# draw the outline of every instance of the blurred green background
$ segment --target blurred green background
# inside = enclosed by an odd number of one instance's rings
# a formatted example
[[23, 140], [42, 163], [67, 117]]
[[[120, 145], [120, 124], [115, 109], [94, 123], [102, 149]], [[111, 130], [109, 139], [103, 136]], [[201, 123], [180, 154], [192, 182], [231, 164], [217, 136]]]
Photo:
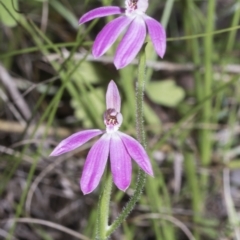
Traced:
[[[78, 19], [86, 12], [94, 8], [105, 5], [124, 6], [124, 0], [78, 0], [0, 0], [0, 198], [0, 239], [39, 240], [94, 239], [96, 212], [100, 188], [84, 197], [79, 187], [79, 180], [86, 155], [93, 142], [86, 144], [74, 152], [55, 158], [49, 158], [49, 154], [60, 140], [79, 130], [91, 128], [104, 128], [102, 115], [105, 110], [105, 94], [107, 85], [112, 78], [118, 86], [122, 97], [122, 112], [124, 119], [121, 130], [135, 137], [135, 86], [137, 75], [137, 61], [117, 72], [113, 64], [113, 57], [117, 43], [102, 57], [95, 60], [91, 54], [92, 44], [97, 34], [112, 17], [101, 18], [78, 27]], [[122, 240], [223, 240], [240, 239], [240, 140], [239, 113], [240, 101], [240, 31], [240, 0], [150, 0], [147, 14], [161, 22], [166, 29], [168, 38], [167, 51], [163, 59], [157, 58], [154, 52], [151, 41], [147, 38], [147, 52], [146, 89], [144, 106], [147, 147], [154, 168], [155, 178], [148, 177], [144, 193], [139, 202], [124, 224], [112, 235], [111, 239]], [[110, 221], [116, 217], [133, 192], [136, 181], [137, 168], [135, 164], [131, 187], [124, 193], [114, 187], [110, 212]]]

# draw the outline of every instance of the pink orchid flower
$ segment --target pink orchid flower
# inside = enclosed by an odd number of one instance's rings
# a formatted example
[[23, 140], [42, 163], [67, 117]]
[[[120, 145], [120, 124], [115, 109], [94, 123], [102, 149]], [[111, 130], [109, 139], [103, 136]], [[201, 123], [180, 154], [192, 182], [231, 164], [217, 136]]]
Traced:
[[97, 58], [101, 56], [109, 49], [119, 36], [126, 28], [127, 30], [123, 38], [117, 48], [116, 53], [114, 59], [114, 63], [117, 69], [123, 68], [131, 62], [135, 58], [137, 54], [140, 50], [144, 42], [146, 35], [147, 30], [153, 43], [154, 48], [158, 55], [163, 59], [166, 49], [166, 34], [164, 29], [160, 23], [154, 19], [145, 14], [145, 12], [148, 7], [148, 0], [126, 0], [125, 3], [126, 8], [121, 8], [116, 6], [100, 7], [92, 10], [83, 15], [79, 20], [79, 24], [82, 24], [96, 18], [101, 17], [117, 14], [125, 14], [108, 23], [101, 31], [96, 38], [94, 43], [92, 52], [93, 56]]
[[91, 139], [103, 133], [103, 135], [92, 147], [89, 152], [82, 172], [82, 176], [80, 182], [81, 189], [84, 194], [87, 194], [91, 192], [97, 187], [104, 172], [105, 167], [107, 163], [108, 155], [110, 158], [110, 165], [114, 183], [120, 190], [124, 191], [130, 186], [132, 169], [131, 158], [149, 175], [153, 176], [153, 172], [150, 161], [145, 150], [140, 143], [130, 136], [119, 131], [118, 130], [121, 125], [123, 118], [120, 112], [121, 104], [121, 100], [118, 89], [114, 81], [111, 81], [108, 86], [106, 97], [106, 103], [107, 109], [104, 114], [104, 122], [106, 126], [106, 130], [93, 129], [91, 130], [86, 130], [78, 132], [61, 141], [53, 151], [50, 156], [57, 156], [75, 149], [79, 147]]

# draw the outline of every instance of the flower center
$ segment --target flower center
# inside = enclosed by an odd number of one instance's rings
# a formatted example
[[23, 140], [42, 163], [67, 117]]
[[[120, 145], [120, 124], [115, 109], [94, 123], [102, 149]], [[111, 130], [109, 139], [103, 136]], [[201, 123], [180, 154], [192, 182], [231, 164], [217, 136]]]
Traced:
[[117, 118], [116, 115], [117, 114], [115, 110], [113, 109], [109, 109], [106, 111], [106, 115], [105, 122], [106, 120], [106, 125], [111, 125], [113, 126], [118, 124]]
[[118, 130], [122, 123], [122, 114], [117, 112], [115, 109], [107, 109], [104, 114], [104, 124], [105, 122], [107, 132], [113, 132]]
[[148, 6], [148, 0], [127, 0], [125, 1], [126, 11], [126, 15], [129, 16], [141, 15], [144, 14]]
[[136, 10], [137, 8], [137, 4], [138, 0], [130, 0], [129, 3], [129, 8], [133, 9], [131, 10]]

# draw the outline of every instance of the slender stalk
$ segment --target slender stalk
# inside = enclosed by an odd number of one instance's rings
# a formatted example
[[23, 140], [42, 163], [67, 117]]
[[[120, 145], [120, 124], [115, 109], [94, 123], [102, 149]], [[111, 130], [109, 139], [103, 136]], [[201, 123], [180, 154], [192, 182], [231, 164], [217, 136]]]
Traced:
[[[226, 46], [226, 51], [227, 53], [231, 51], [232, 51], [234, 44], [236, 40], [237, 29], [230, 31], [228, 38], [228, 40]], [[236, 7], [236, 12], [235, 10], [234, 15], [232, 19], [231, 27], [235, 27], [239, 25], [238, 24], [240, 19], [240, 0], [237, 0]]]
[[112, 187], [112, 176], [110, 170], [110, 169], [108, 166], [106, 173], [106, 177], [104, 182], [104, 186], [102, 195], [100, 196], [98, 209], [97, 228], [97, 235], [96, 239], [101, 240], [105, 240], [106, 238], [106, 234], [108, 227], [109, 211], [111, 195]]
[[[192, 199], [192, 208], [194, 212], [193, 219], [196, 224], [199, 223], [200, 219], [200, 215], [199, 215], [201, 207], [201, 202], [198, 200], [201, 199], [200, 188], [196, 171], [196, 168], [193, 155], [192, 153], [186, 151], [185, 156], [185, 160], [184, 162], [185, 166], [185, 170], [187, 181], [188, 186], [189, 190], [192, 194], [191, 193]], [[200, 239], [198, 228], [194, 228], [194, 235], [196, 239]]]
[[143, 48], [143, 49], [140, 54], [139, 64], [138, 73], [138, 80], [136, 88], [136, 126], [137, 138], [138, 140], [144, 147], [146, 149], [145, 135], [144, 126], [143, 121], [144, 123], [143, 114], [143, 100], [144, 96], [145, 80], [145, 73], [146, 75], [145, 68], [146, 62], [145, 49], [144, 51], [146, 44]]
[[[201, 195], [200, 187], [198, 178], [199, 178], [196, 172], [196, 167], [194, 163], [193, 153], [186, 151], [184, 164], [185, 166], [185, 171], [188, 187], [191, 194], [192, 208], [194, 212], [193, 220], [196, 225], [198, 225], [200, 221], [199, 220], [199, 214], [201, 211], [202, 206], [204, 201]], [[192, 21], [189, 21], [192, 15], [192, 13], [198, 11], [193, 0], [189, 0], [185, 2], [184, 10], [186, 8], [186, 13], [184, 14], [185, 18], [184, 17], [185, 25], [185, 30], [187, 35], [195, 34], [201, 31], [201, 25], [198, 19], [192, 19]], [[202, 59], [199, 53], [201, 50], [199, 49], [200, 43], [200, 39], [189, 39], [189, 52], [191, 53], [193, 61], [196, 67], [202, 65]], [[201, 102], [204, 97], [204, 93], [202, 85], [202, 73], [197, 69], [194, 73], [195, 85], [195, 90], [197, 102]], [[201, 238], [198, 227], [194, 227], [194, 235], [197, 240]]]
[[[136, 122], [137, 138], [140, 143], [146, 148], [144, 129], [143, 122], [143, 98], [144, 94], [145, 74], [146, 59], [145, 54], [145, 45], [141, 50], [139, 59], [138, 76], [138, 81], [136, 89]], [[143, 191], [144, 186], [146, 181], [146, 176], [145, 172], [140, 169], [139, 170], [137, 180], [136, 188], [135, 191], [133, 195], [120, 214], [116, 220], [110, 225], [105, 237], [109, 237], [120, 225], [127, 217], [129, 214], [133, 209], [140, 197]]]
[[161, 22], [161, 23], [164, 27], [165, 28], [167, 27], [170, 17], [173, 7], [174, 3], [175, 0], [168, 0], [165, 5], [164, 11], [160, 22]]
[[109, 227], [108, 232], [107, 230], [106, 236], [109, 237], [121, 224], [127, 217], [129, 214], [133, 209], [136, 203], [139, 199], [142, 193], [144, 185], [145, 185], [146, 175], [141, 169], [139, 169], [138, 178], [136, 188], [134, 194], [126, 205], [123, 209], [121, 213], [118, 217]]
[[[204, 44], [205, 52], [204, 56], [205, 66], [204, 92], [204, 97], [209, 96], [207, 95], [211, 94], [212, 89], [212, 66], [213, 44], [213, 35], [209, 34], [204, 38]], [[203, 129], [200, 133], [200, 148], [201, 160], [203, 165], [206, 166], [210, 164], [212, 147], [212, 143], [211, 132], [207, 129]], [[214, 24], [215, 4], [215, 0], [211, 0], [208, 4], [208, 12], [206, 28], [206, 33], [211, 33], [214, 29]], [[203, 112], [202, 121], [205, 123], [210, 123], [212, 110], [211, 101], [206, 101], [203, 108]]]

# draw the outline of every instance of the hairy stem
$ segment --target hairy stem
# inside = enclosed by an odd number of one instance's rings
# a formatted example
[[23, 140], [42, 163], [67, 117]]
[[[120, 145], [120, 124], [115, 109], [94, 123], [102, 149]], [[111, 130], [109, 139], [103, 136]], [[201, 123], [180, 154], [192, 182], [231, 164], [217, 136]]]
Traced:
[[101, 196], [100, 195], [98, 210], [97, 229], [97, 235], [96, 239], [100, 240], [104, 240], [107, 238], [106, 235], [106, 234], [108, 227], [109, 211], [111, 194], [112, 186], [112, 176], [110, 170], [110, 169], [108, 166], [106, 173], [106, 175], [104, 183], [103, 192]]
[[[143, 122], [143, 98], [144, 94], [145, 72], [146, 60], [145, 53], [145, 45], [141, 50], [139, 58], [138, 76], [138, 80], [136, 88], [136, 124], [137, 138], [140, 143], [146, 148], [145, 137]], [[116, 220], [110, 225], [106, 234], [106, 237], [109, 237], [121, 224], [127, 217], [129, 214], [133, 209], [140, 197], [142, 193], [145, 184], [146, 178], [146, 174], [140, 168], [139, 170], [137, 180], [136, 188], [134, 194], [124, 208]]]

